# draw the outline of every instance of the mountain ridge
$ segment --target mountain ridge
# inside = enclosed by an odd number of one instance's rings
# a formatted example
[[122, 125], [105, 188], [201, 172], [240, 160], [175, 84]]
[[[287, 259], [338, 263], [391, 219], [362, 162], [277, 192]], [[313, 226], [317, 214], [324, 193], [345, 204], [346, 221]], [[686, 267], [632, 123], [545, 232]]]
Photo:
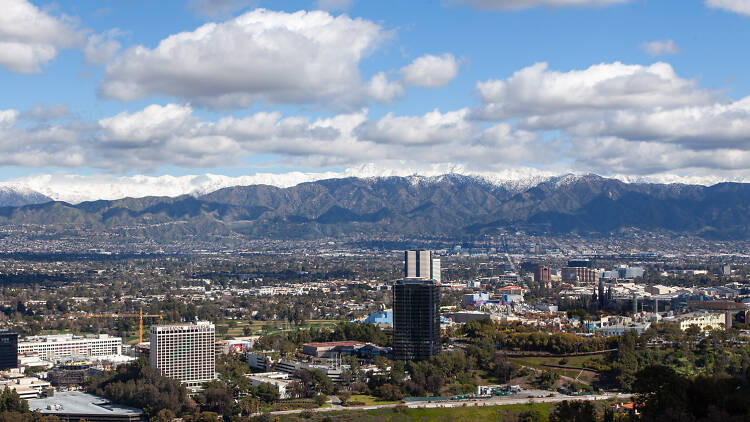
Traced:
[[497, 185], [478, 177], [450, 174], [430, 178], [419, 177], [337, 178], [303, 183], [285, 188], [263, 185], [228, 187], [201, 196], [151, 197], [90, 201], [73, 204], [58, 201], [14, 207], [0, 208], [0, 224], [42, 224], [53, 227], [129, 233], [133, 230], [140, 236], [159, 241], [168, 241], [187, 237], [209, 239], [219, 236], [243, 236], [248, 238], [299, 239], [360, 235], [446, 236], [464, 238], [521, 230], [534, 233], [552, 233], [604, 234], [627, 228], [670, 231], [724, 239], [750, 239], [750, 183], [723, 183], [707, 187], [699, 185], [628, 183], [595, 175], [553, 177], [522, 190]]

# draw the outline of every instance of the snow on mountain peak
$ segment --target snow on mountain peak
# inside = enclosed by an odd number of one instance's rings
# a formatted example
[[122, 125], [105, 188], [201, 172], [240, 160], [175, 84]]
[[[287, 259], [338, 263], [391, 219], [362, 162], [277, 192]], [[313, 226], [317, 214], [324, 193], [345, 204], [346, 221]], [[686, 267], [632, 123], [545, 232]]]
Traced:
[[[136, 175], [130, 176], [55, 174], [45, 174], [29, 176], [0, 183], [0, 193], [4, 189], [27, 195], [37, 193], [59, 201], [74, 203], [96, 200], [111, 200], [129, 197], [194, 195], [198, 196], [228, 187], [264, 184], [284, 188], [318, 180], [353, 177], [374, 178], [398, 176], [407, 178], [414, 184], [438, 182], [449, 175], [469, 176], [513, 192], [521, 192], [544, 182], [553, 182], [558, 186], [571, 183], [591, 174], [562, 174], [530, 168], [514, 168], [491, 172], [479, 172], [467, 170], [464, 166], [452, 164], [436, 165], [416, 168], [398, 165], [388, 168], [368, 163], [337, 172], [316, 172], [260, 173], [236, 177], [212, 174], [176, 176], [167, 175], [157, 176]], [[697, 178], [668, 175], [641, 177], [616, 175], [613, 177], [626, 183], [680, 183], [709, 185], [724, 181], [713, 178]]]

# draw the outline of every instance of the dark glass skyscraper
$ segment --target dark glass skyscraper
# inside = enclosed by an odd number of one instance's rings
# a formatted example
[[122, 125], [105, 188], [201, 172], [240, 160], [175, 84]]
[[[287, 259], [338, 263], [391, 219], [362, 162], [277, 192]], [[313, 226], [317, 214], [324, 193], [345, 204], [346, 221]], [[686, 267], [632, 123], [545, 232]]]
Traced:
[[0, 331], [0, 370], [3, 370], [18, 367], [18, 333], [11, 331]]
[[440, 320], [439, 316], [440, 300], [440, 284], [432, 280], [406, 279], [396, 283], [393, 287], [394, 355], [396, 360], [422, 360], [438, 354], [440, 350]]

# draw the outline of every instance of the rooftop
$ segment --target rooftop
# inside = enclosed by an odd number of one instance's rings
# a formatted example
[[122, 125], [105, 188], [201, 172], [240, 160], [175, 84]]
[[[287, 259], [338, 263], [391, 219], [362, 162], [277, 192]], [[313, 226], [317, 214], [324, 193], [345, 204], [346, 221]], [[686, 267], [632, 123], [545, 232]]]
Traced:
[[311, 343], [307, 343], [302, 346], [315, 347], [317, 348], [322, 347], [347, 347], [361, 345], [365, 345], [365, 342], [355, 341], [339, 341], [335, 342], [331, 342]]
[[28, 401], [30, 410], [48, 414], [70, 414], [93, 415], [117, 415], [121, 416], [134, 415], [140, 415], [143, 413], [140, 409], [113, 404], [108, 400], [101, 397], [78, 391], [57, 392], [53, 397], [38, 399], [29, 399]]

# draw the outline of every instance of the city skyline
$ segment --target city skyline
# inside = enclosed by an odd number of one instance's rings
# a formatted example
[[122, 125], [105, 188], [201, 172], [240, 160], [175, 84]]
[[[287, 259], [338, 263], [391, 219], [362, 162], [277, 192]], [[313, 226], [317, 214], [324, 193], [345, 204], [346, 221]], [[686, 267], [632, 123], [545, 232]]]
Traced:
[[[492, 174], [511, 179], [588, 172], [627, 179], [708, 183], [747, 180], [750, 131], [750, 77], [743, 72], [747, 59], [740, 53], [749, 35], [747, 2], [726, 0], [688, 1], [678, 9], [669, 4], [634, 0], [460, 0], [440, 2], [288, 1], [281, 2], [192, 0], [183, 2], [79, 2], [61, 5], [42, 1], [6, 0], [0, 43], [8, 46], [0, 57], [0, 88], [5, 93], [0, 115], [0, 182], [26, 186], [53, 182], [84, 190], [116, 191], [144, 184], [158, 185], [166, 193], [176, 177], [211, 174], [231, 179], [228, 184], [259, 183], [270, 178], [285, 184], [328, 177], [458, 173]], [[179, 182], [194, 186], [196, 178]]]

